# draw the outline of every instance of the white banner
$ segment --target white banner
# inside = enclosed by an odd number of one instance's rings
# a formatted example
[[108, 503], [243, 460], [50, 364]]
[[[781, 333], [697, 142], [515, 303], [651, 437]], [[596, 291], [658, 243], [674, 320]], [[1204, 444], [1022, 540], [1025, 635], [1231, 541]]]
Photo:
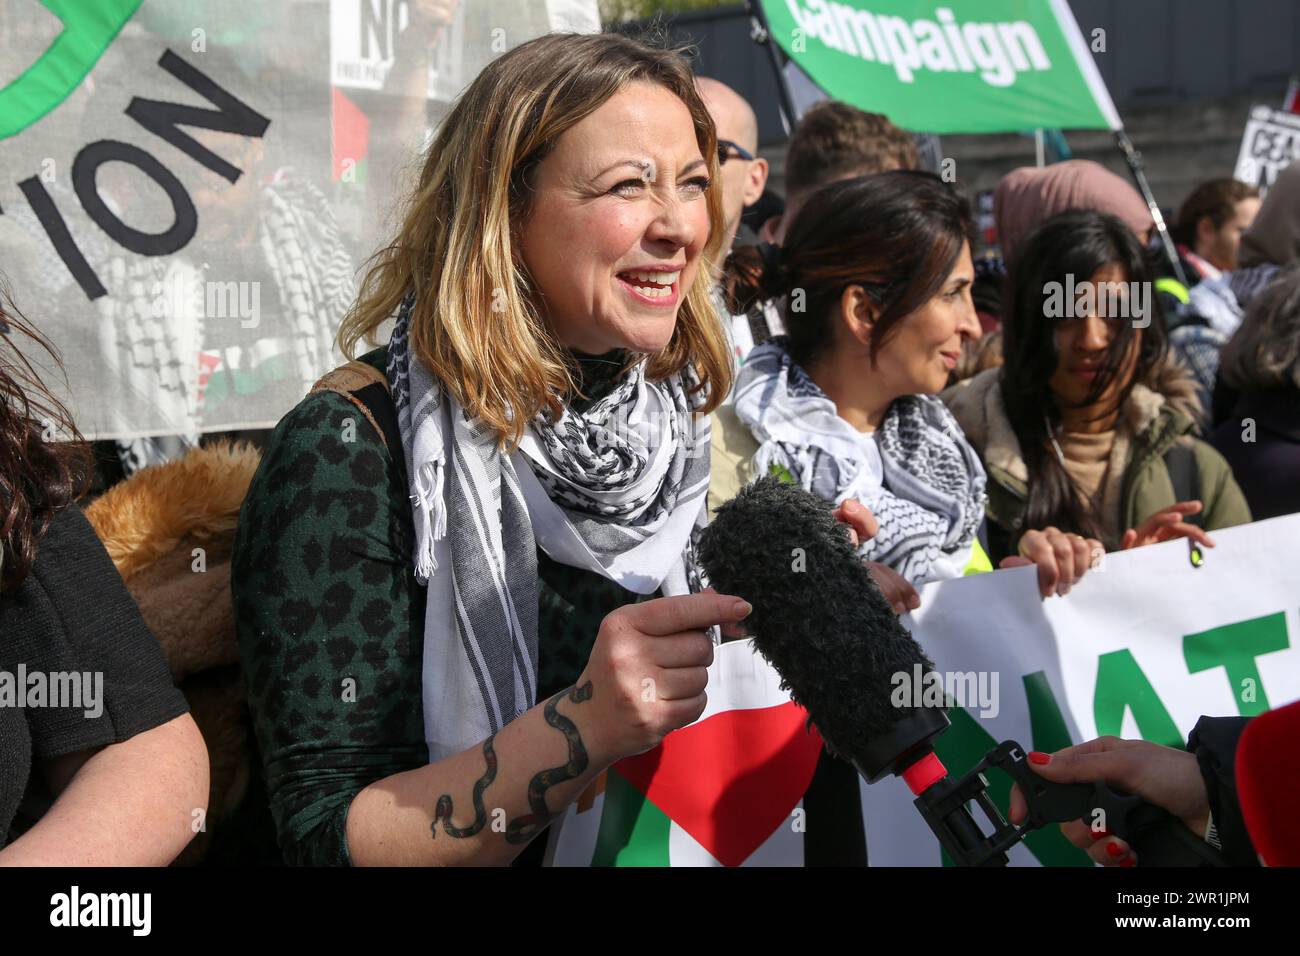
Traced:
[[[938, 738], [938, 754], [951, 774], [962, 775], [999, 742], [1011, 738], [1027, 749], [1051, 751], [1103, 735], [1142, 738], [1180, 748], [1200, 716], [1250, 715], [1300, 699], [1300, 519], [1298, 514], [1217, 532], [1201, 566], [1192, 566], [1187, 542], [1179, 540], [1109, 555], [1064, 597], [1039, 598], [1034, 568], [1012, 569], [933, 584], [921, 590], [922, 608], [903, 620], [944, 678], [953, 725]], [[779, 678], [746, 642], [723, 645], [710, 672], [709, 707], [699, 722], [670, 734], [660, 748], [614, 766], [565, 812], [549, 852], [555, 865], [803, 865], [805, 828], [817, 824], [803, 799], [821, 743], [803, 730], [802, 714], [778, 688]], [[891, 777], [871, 786], [858, 785], [871, 865], [938, 866], [944, 861], [904, 782]], [[1053, 825], [1032, 835], [1009, 853], [1012, 865], [1092, 865]], [[1005, 816], [1010, 781], [1001, 771], [989, 771], [990, 794]]]
[[[1140, 738], [1180, 747], [1200, 716], [1247, 716], [1300, 698], [1300, 514], [1215, 532], [1202, 567], [1193, 567], [1186, 541], [1174, 541], [1110, 555], [1065, 596], [1039, 600], [1032, 567], [928, 585], [911, 623], [913, 634], [942, 674], [976, 674], [975, 686], [998, 687], [988, 707], [978, 699], [950, 714], [955, 724], [940, 737], [939, 755], [951, 773], [962, 774], [996, 743], [1012, 738], [1028, 749], [1050, 751], [1105, 735]], [[939, 865], [941, 852], [901, 779], [891, 778], [861, 789], [872, 865]], [[1051, 826], [1010, 852], [1012, 865], [1086, 863], [1086, 859]], [[997, 770], [987, 775], [1004, 814], [1009, 781]]]

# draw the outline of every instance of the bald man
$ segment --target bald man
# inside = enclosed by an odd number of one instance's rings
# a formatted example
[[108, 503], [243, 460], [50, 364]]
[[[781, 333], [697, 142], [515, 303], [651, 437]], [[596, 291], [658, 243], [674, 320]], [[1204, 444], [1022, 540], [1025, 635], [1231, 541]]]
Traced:
[[[724, 255], [729, 251], [734, 240], [743, 210], [758, 200], [763, 193], [769, 172], [768, 160], [757, 157], [757, 121], [753, 109], [738, 93], [719, 81], [705, 77], [697, 77], [697, 88], [715, 123], [719, 145], [722, 149], [721, 185], [726, 227], [725, 240], [722, 250]], [[741, 155], [741, 149], [753, 159], [747, 159]]]
[[[744, 209], [758, 200], [764, 190], [768, 174], [768, 161], [757, 157], [757, 121], [751, 106], [738, 94], [720, 81], [698, 76], [697, 88], [715, 123], [720, 150], [721, 170], [722, 201], [725, 218], [725, 240], [720, 252], [724, 258], [730, 252]], [[715, 508], [735, 495], [750, 477], [750, 462], [758, 447], [748, 429], [735, 415], [728, 401], [712, 414], [710, 504]], [[753, 343], [746, 316], [728, 317], [717, 291], [719, 317], [725, 324], [737, 366]], [[756, 158], [745, 160], [739, 149]]]

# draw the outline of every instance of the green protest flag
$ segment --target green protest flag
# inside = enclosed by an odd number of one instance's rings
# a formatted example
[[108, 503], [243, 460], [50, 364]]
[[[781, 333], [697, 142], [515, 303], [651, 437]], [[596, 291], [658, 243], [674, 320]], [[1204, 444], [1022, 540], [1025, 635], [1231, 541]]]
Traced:
[[[1119, 116], [1066, 0], [767, 0], [759, 0], [773, 39], [827, 94], [866, 110], [882, 113], [904, 128], [947, 134], [1021, 131], [1035, 128], [1120, 129]], [[1104, 35], [1092, 39], [1104, 44]]]

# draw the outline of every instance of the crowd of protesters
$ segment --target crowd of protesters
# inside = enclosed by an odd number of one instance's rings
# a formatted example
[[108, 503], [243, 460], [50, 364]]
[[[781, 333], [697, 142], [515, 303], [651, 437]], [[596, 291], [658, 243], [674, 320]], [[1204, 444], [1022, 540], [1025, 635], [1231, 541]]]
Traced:
[[[999, 250], [977, 242], [968, 198], [919, 165], [913, 139], [884, 117], [828, 100], [805, 114], [789, 141], [783, 207], [773, 203], [752, 108], [721, 82], [695, 77], [681, 55], [614, 35], [544, 35], [489, 62], [439, 126], [392, 241], [378, 254], [338, 335], [352, 362], [324, 379], [277, 425], [229, 523], [229, 620], [251, 724], [247, 774], [234, 790], [212, 778], [212, 806], [259, 801], [286, 863], [427, 864], [538, 862], [545, 826], [616, 760], [643, 752], [703, 713], [712, 628], [739, 638], [748, 604], [705, 588], [694, 559], [694, 536], [711, 511], [763, 474], [796, 483], [834, 506], [896, 612], [917, 608], [923, 583], [1032, 564], [1042, 597], [1067, 594], [1104, 554], [1181, 537], [1212, 548], [1214, 531], [1300, 509], [1300, 166], [1287, 169], [1265, 195], [1232, 180], [1210, 180], [1190, 193], [1173, 224], [1183, 277], [1173, 275], [1146, 204], [1126, 181], [1088, 160], [1010, 171], [994, 193]], [[10, 343], [40, 337], [9, 304], [0, 387], [0, 666], [105, 672], [104, 716], [98, 722], [0, 707], [0, 748], [19, 771], [0, 776], [0, 863], [164, 863], [179, 854], [209, 803], [209, 764], [177, 681], [186, 669], [159, 651], [128, 590], [74, 502], [90, 477], [81, 444], [50, 439], [47, 412], [76, 429]], [[486, 786], [507, 826], [487, 826]], [[1102, 841], [1088, 850], [1100, 862], [1118, 862]], [[626, 422], [654, 422], [648, 441]]]

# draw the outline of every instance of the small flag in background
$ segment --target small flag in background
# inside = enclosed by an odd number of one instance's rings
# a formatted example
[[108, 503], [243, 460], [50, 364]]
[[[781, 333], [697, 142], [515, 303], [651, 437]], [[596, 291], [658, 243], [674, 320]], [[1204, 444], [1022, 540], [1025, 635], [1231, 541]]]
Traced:
[[355, 102], [337, 87], [332, 87], [332, 181], [366, 183], [367, 163], [370, 134], [370, 123], [368, 118]]

